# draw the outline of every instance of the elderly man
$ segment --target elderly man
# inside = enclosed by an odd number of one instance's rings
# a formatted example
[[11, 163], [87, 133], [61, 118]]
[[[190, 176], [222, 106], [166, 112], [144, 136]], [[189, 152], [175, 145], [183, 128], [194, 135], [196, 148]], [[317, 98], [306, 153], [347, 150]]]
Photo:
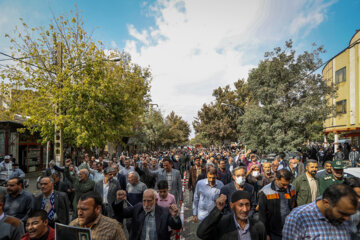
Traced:
[[264, 173], [261, 173], [262, 178], [263, 176], [263, 182], [264, 186], [272, 182], [275, 178], [275, 174], [273, 171], [272, 173], [271, 164], [270, 162], [265, 162], [265, 164], [264, 162], [262, 166], [263, 172]]
[[102, 214], [109, 217], [113, 217], [112, 203], [116, 200], [116, 192], [121, 189], [119, 182], [115, 179], [113, 177], [114, 168], [108, 167], [104, 172], [104, 179], [95, 183], [94, 191], [98, 193], [102, 196], [103, 201], [102, 208]]
[[157, 205], [157, 195], [155, 190], [151, 189], [148, 189], [144, 191], [142, 204], [141, 202], [133, 206], [130, 206], [124, 209], [123, 206], [123, 200], [127, 199], [123, 191], [118, 191], [117, 200], [113, 205], [115, 213], [125, 218], [132, 218], [132, 224], [129, 232], [130, 236], [129, 239], [136, 240], [145, 240], [149, 239], [166, 240], [170, 240], [170, 232], [168, 231], [168, 227], [175, 230], [181, 229], [182, 225], [179, 215], [179, 210], [175, 204], [170, 205], [169, 209]]
[[11, 216], [15, 217], [19, 219], [24, 223], [26, 222], [28, 216], [32, 210], [33, 206], [33, 198], [32, 194], [24, 190], [23, 189], [23, 179], [16, 177], [8, 180], [7, 185], [7, 191], [8, 195], [6, 197], [4, 208], [4, 210], [5, 214]]
[[127, 193], [127, 198], [129, 202], [131, 205], [135, 205], [140, 202], [142, 201], [143, 192], [147, 189], [147, 187], [142, 181], [141, 183], [139, 175], [137, 172], [133, 171], [134, 172], [130, 172], [128, 176]]
[[101, 196], [97, 193], [93, 192], [88, 192], [80, 196], [79, 200], [77, 212], [78, 218], [75, 219], [68, 225], [85, 228], [90, 228], [91, 232], [92, 239], [101, 240], [126, 240], [126, 238], [123, 229], [119, 223], [114, 219], [105, 216], [101, 214], [101, 210], [102, 200]]
[[309, 239], [334, 239], [351, 240], [351, 230], [349, 222], [350, 216], [357, 212], [358, 204], [358, 198], [356, 193], [350, 186], [343, 184], [336, 184], [328, 187], [324, 192], [322, 198], [310, 203], [294, 209], [286, 219], [282, 235], [282, 240]]
[[78, 176], [70, 175], [69, 170], [69, 165], [71, 164], [71, 160], [69, 158], [65, 163], [65, 170], [64, 172], [66, 177], [70, 180], [73, 185], [74, 190], [75, 188], [74, 195], [73, 204], [73, 208], [76, 213], [77, 205], [78, 201], [81, 195], [88, 192], [93, 191], [95, 183], [89, 177], [89, 173], [87, 169], [83, 169], [79, 170]]
[[230, 205], [233, 213], [225, 215], [222, 210], [225, 208], [226, 196], [222, 194], [216, 201], [216, 207], [214, 207], [208, 216], [203, 221], [200, 225], [197, 231], [197, 236], [202, 239], [215, 240], [226, 240], [249, 239], [256, 240], [254, 239], [265, 240], [266, 238], [266, 232], [264, 224], [260, 221], [256, 221], [249, 217], [250, 207], [251, 206], [250, 199], [251, 197], [249, 193], [245, 191], [237, 191], [232, 194]]
[[69, 224], [69, 203], [67, 195], [64, 192], [54, 191], [54, 180], [50, 177], [43, 177], [40, 181], [41, 190], [42, 194], [40, 194], [35, 198], [34, 205], [34, 211], [42, 209], [46, 211], [48, 215], [48, 223], [53, 229], [55, 226], [55, 222], [65, 224]]
[[0, 239], [3, 240], [20, 240], [20, 239], [24, 234], [24, 226], [22, 222], [18, 219], [14, 217], [8, 216], [4, 214], [3, 210], [5, 202], [5, 197], [4, 193], [0, 192]]

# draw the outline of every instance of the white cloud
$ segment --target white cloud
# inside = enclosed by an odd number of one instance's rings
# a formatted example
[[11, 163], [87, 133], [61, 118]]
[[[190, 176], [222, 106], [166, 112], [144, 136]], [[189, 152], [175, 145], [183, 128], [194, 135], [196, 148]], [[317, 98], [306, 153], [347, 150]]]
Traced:
[[153, 102], [156, 103], [168, 113], [172, 110], [181, 115], [191, 123], [197, 112], [205, 102], [210, 102], [213, 89], [233, 82], [240, 78], [246, 78], [250, 69], [262, 58], [264, 49], [269, 50], [274, 46], [281, 46], [285, 40], [293, 37], [302, 36], [318, 26], [325, 18], [326, 10], [330, 4], [319, 1], [277, 1], [199, 0], [159, 0], [156, 4], [148, 6], [156, 22], [156, 26], [145, 29], [136, 29], [133, 24], [128, 25], [129, 34], [136, 39], [126, 41], [125, 50], [131, 54], [134, 61], [144, 66], [150, 66], [153, 72], [152, 93]]

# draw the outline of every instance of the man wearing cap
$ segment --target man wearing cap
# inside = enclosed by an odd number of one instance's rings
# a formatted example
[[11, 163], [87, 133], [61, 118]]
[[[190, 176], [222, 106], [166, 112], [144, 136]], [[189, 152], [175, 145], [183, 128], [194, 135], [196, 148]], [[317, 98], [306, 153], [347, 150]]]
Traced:
[[225, 206], [227, 196], [222, 194], [216, 201], [216, 205], [207, 217], [203, 221], [200, 225], [197, 231], [197, 236], [202, 239], [213, 240], [236, 240], [241, 239], [252, 240], [257, 239], [266, 240], [266, 232], [264, 224], [260, 221], [256, 221], [250, 218], [249, 215], [251, 207], [251, 201], [250, 203], [251, 195], [246, 191], [237, 191], [232, 194], [230, 204], [232, 210], [232, 214], [224, 214], [223, 210]]
[[25, 177], [25, 173], [19, 168], [18, 169], [19, 165], [20, 164], [15, 163], [12, 165], [13, 169], [13, 170], [9, 178], [10, 179], [16, 177], [24, 178]]
[[343, 161], [339, 160], [333, 160], [331, 164], [331, 168], [332, 174], [330, 174], [324, 177], [319, 180], [319, 185], [320, 195], [322, 195], [326, 189], [327, 188], [332, 185], [335, 184], [340, 184], [344, 182], [344, 177], [346, 177], [346, 175], [344, 175], [344, 165]]
[[13, 171], [12, 163], [11, 159], [12, 158], [8, 155], [4, 157], [4, 161], [0, 163], [0, 172], [2, 172], [2, 173], [6, 178], [7, 181], [10, 177]]

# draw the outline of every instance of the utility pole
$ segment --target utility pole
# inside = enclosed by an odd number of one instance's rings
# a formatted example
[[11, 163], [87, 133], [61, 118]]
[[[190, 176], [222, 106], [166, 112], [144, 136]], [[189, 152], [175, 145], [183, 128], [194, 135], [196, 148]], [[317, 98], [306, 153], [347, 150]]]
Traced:
[[[61, 123], [59, 127], [59, 125], [55, 124], [54, 149], [54, 153], [56, 164], [62, 166], [64, 165], [63, 152], [63, 126]], [[62, 44], [58, 43], [56, 54], [56, 63], [58, 67], [58, 71], [62, 71], [62, 55], [63, 53], [62, 48]], [[62, 113], [61, 110], [61, 105], [60, 107], [58, 103], [55, 108], [55, 120]]]

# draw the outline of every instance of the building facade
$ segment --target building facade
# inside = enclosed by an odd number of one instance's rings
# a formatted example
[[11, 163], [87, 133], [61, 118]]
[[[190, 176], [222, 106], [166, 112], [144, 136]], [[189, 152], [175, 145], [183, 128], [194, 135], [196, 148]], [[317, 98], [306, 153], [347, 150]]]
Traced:
[[337, 87], [337, 96], [330, 100], [330, 104], [334, 107], [334, 111], [324, 123], [324, 132], [326, 137], [330, 133], [334, 133], [335, 139], [335, 149], [340, 139], [348, 139], [353, 144], [359, 146], [360, 144], [360, 74], [360, 63], [359, 59], [360, 55], [360, 31], [359, 29], [351, 39], [347, 48], [342, 51], [332, 58], [324, 67], [322, 73], [323, 78], [330, 84]]

